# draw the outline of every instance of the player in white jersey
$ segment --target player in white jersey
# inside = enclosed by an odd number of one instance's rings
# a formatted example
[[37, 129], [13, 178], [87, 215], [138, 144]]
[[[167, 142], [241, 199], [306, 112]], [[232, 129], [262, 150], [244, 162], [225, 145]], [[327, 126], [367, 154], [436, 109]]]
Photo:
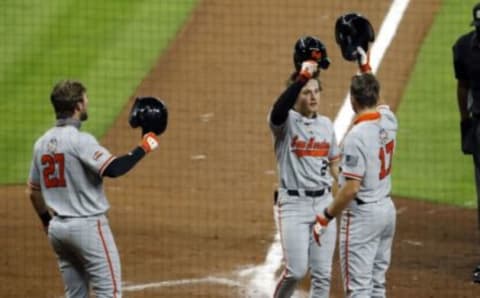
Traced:
[[64, 283], [66, 297], [89, 297], [90, 286], [98, 298], [121, 297], [121, 270], [118, 252], [106, 215], [109, 205], [103, 189], [103, 176], [115, 177], [125, 174], [143, 157], [158, 146], [158, 141], [154, 133], [145, 134], [140, 145], [128, 154], [120, 157], [113, 156], [106, 148], [102, 147], [92, 135], [80, 131], [81, 122], [88, 119], [87, 109], [88, 101], [85, 87], [79, 81], [65, 80], [55, 85], [51, 94], [51, 101], [57, 117], [56, 125], [39, 138], [35, 143], [32, 163], [29, 176], [29, 195], [35, 210], [41, 219], [50, 242], [57, 256], [58, 264]]
[[[310, 297], [329, 297], [332, 261], [336, 238], [336, 225], [331, 225], [325, 233], [326, 244], [319, 247], [313, 242], [312, 229], [315, 222], [315, 216], [332, 201], [331, 188], [338, 175], [339, 152], [332, 123], [328, 118], [319, 114], [321, 85], [318, 76], [318, 62], [314, 60], [307, 60], [299, 64], [299, 70], [294, 74], [288, 86], [275, 103], [269, 115], [269, 123], [274, 139], [274, 146], [279, 174], [278, 196], [276, 201], [277, 219], [281, 237], [285, 267], [274, 293], [274, 297], [291, 297], [298, 283], [310, 269], [311, 277]], [[310, 37], [299, 39], [300, 43], [307, 46], [319, 44], [323, 47], [318, 40]]]
[[352, 126], [343, 141], [340, 181], [341, 188], [332, 203], [317, 216], [317, 223], [314, 230], [314, 236], [322, 245], [329, 240], [323, 238], [324, 229], [330, 226], [329, 222], [341, 213], [340, 241], [339, 245], [342, 274], [346, 297], [386, 297], [385, 285], [386, 281], [385, 276], [390, 263], [392, 242], [394, 237], [396, 218], [396, 211], [390, 196], [391, 188], [391, 172], [393, 155], [396, 144], [397, 122], [395, 115], [387, 106], [378, 102], [380, 85], [375, 76], [368, 71], [371, 67], [364, 65], [368, 62], [365, 52], [360, 50], [362, 57], [361, 69], [367, 71], [353, 77], [350, 85], [352, 107], [356, 114]]

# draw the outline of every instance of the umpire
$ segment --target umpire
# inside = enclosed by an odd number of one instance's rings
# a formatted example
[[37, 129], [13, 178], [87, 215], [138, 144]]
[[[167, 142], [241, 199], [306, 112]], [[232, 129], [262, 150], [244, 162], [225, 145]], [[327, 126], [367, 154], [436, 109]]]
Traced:
[[[475, 27], [475, 30], [461, 36], [453, 46], [454, 69], [457, 82], [457, 96], [458, 104], [461, 120], [461, 140], [462, 150], [464, 154], [473, 155], [477, 193], [477, 208], [479, 227], [480, 228], [480, 198], [480, 2], [473, 7], [473, 18], [471, 25]], [[473, 278], [474, 282], [480, 283], [480, 264], [474, 269]]]

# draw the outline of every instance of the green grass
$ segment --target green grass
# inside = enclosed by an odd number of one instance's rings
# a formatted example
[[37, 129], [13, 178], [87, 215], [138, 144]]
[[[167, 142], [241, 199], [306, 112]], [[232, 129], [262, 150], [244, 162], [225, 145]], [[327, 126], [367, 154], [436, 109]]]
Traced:
[[476, 206], [476, 196], [472, 161], [471, 157], [462, 155], [460, 148], [460, 141], [459, 116], [456, 97], [456, 81], [454, 76], [452, 60], [452, 46], [461, 34], [469, 32], [473, 28], [468, 26], [472, 17], [471, 10], [476, 1], [443, 0], [443, 5], [421, 49], [414, 72], [410, 78], [406, 92], [398, 109], [399, 126], [398, 144], [393, 173], [394, 194], [408, 197], [421, 198], [426, 200], [472, 207]]
[[42, 132], [54, 123], [53, 111], [49, 101], [49, 93], [54, 83], [63, 78], [73, 78], [81, 80], [87, 86], [90, 103], [89, 111], [90, 117], [84, 128], [98, 137], [102, 136], [136, 88], [182, 25], [196, 3], [196, 0], [145, 0], [141, 1], [121, 0], [84, 1], [62, 0], [35, 1], [30, 0], [4, 0], [0, 12], [2, 44], [0, 48], [0, 87], [2, 94], [0, 105], [3, 123], [0, 127], [0, 152], [4, 158], [0, 168], [0, 184], [25, 182], [28, 171], [33, 142]]

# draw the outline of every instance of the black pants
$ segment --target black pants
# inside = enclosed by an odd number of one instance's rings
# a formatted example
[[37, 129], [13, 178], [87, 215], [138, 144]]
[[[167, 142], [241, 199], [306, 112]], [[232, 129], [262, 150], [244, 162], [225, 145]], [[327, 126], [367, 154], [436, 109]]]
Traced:
[[478, 117], [474, 119], [474, 132], [473, 137], [474, 135], [473, 145], [474, 143], [473, 150], [474, 171], [475, 173], [475, 180], [477, 196], [477, 209], [478, 227], [480, 231], [480, 120]]

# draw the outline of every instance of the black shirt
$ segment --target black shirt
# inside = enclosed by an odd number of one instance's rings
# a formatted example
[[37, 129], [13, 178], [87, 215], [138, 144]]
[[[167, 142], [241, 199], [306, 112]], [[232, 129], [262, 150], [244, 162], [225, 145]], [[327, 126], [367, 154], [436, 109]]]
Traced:
[[472, 113], [480, 115], [480, 43], [475, 30], [461, 36], [453, 46], [453, 52], [455, 76], [458, 80], [467, 81], [470, 87], [470, 93], [473, 98]]

